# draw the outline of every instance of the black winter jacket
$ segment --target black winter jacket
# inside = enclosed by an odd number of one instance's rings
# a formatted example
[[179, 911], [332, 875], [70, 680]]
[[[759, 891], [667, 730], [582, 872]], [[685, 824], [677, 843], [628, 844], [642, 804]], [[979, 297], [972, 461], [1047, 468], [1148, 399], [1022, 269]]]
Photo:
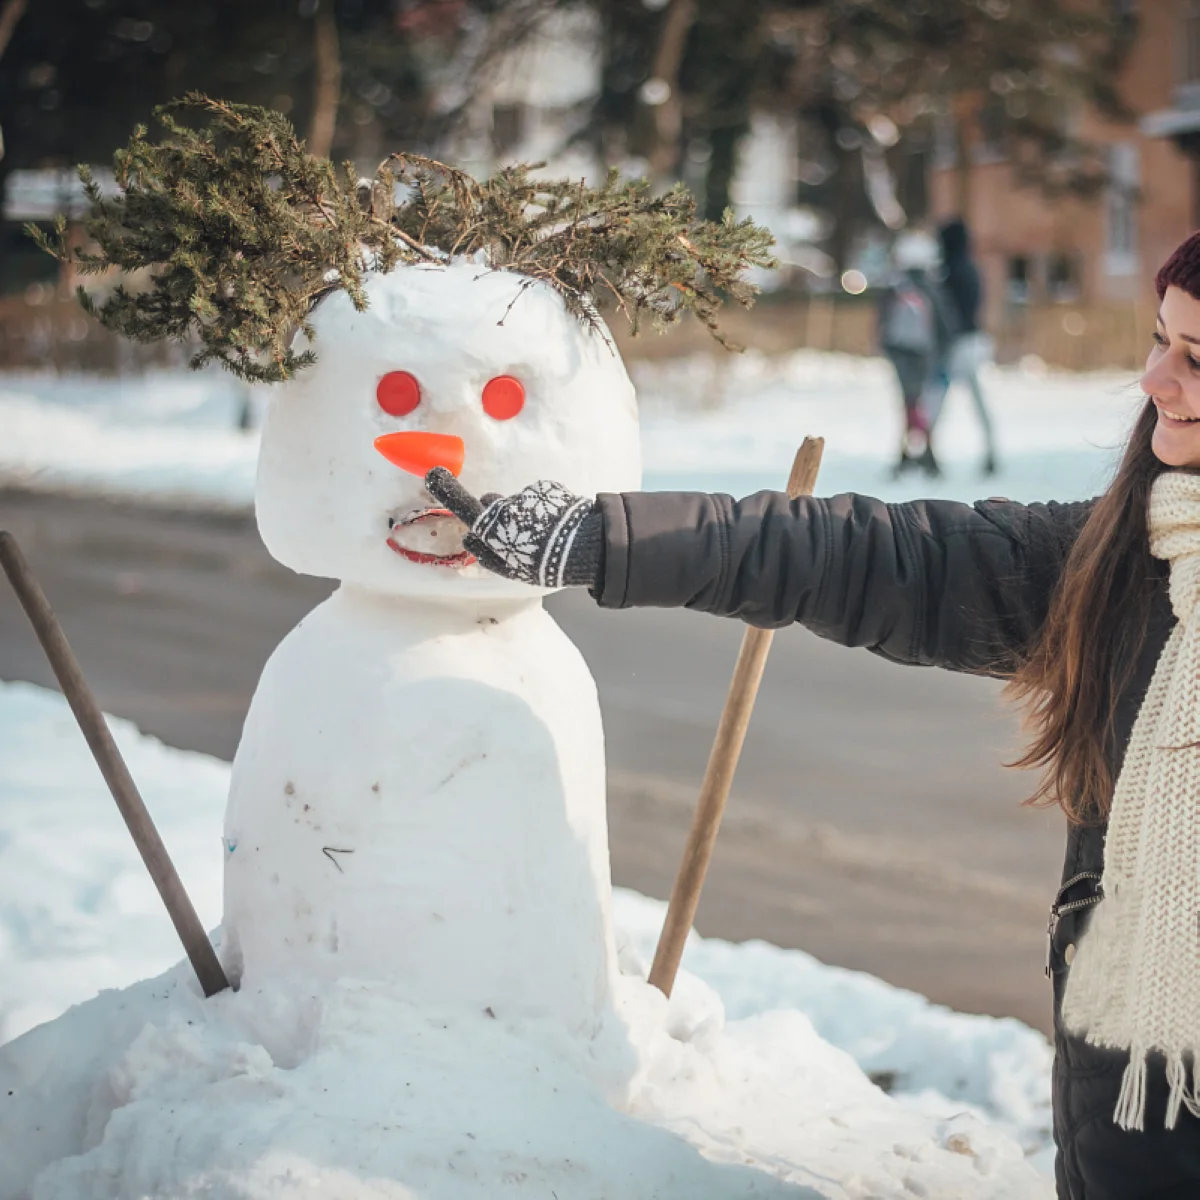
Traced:
[[[605, 526], [605, 558], [594, 592], [602, 607], [681, 606], [774, 628], [797, 622], [839, 644], [861, 647], [897, 663], [1005, 677], [1024, 659], [1045, 619], [1051, 597], [1071, 546], [1089, 513], [1091, 503], [1030, 505], [994, 500], [968, 505], [934, 500], [890, 505], [856, 495], [790, 500], [778, 493], [761, 493], [739, 502], [723, 495], [636, 493], [599, 497]], [[1167, 1090], [1162, 1062], [1151, 1063], [1145, 1133], [1125, 1133], [1111, 1121], [1127, 1056], [1094, 1048], [1064, 1030], [1058, 1015], [1072, 951], [1096, 902], [1103, 863], [1103, 827], [1069, 828], [1061, 888], [1054, 902], [1049, 960], [1055, 1017], [1053, 1104], [1059, 1200], [1156, 1200], [1200, 1198], [1200, 1121], [1184, 1112], [1174, 1132], [1162, 1129]], [[1173, 624], [1163, 573], [1135, 678], [1120, 700], [1111, 761], [1115, 779], [1160, 651]]]

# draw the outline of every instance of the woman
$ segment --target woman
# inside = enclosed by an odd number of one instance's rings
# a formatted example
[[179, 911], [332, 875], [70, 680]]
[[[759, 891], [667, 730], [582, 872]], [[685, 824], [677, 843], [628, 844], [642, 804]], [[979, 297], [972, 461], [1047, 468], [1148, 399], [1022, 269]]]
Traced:
[[1035, 736], [1020, 765], [1048, 768], [1035, 800], [1061, 804], [1070, 822], [1063, 881], [1052, 910], [1050, 955], [1056, 1042], [1053, 1093], [1057, 1183], [1061, 1200], [1200, 1197], [1200, 1103], [1195, 1056], [1200, 1036], [1200, 465], [1200, 233], [1174, 252], [1157, 277], [1161, 314], [1142, 383], [1147, 398], [1110, 489], [1091, 503], [1021, 505], [997, 499], [968, 505], [928, 500], [890, 506], [856, 495], [796, 500], [765, 492], [739, 502], [714, 494], [626, 494], [583, 500], [545, 483], [481, 507], [443, 470], [431, 473], [426, 486], [473, 528], [467, 543], [487, 568], [527, 582], [586, 585], [603, 606], [683, 606], [771, 627], [797, 621], [825, 637], [902, 662], [1007, 678], [1011, 694], [1025, 702]]

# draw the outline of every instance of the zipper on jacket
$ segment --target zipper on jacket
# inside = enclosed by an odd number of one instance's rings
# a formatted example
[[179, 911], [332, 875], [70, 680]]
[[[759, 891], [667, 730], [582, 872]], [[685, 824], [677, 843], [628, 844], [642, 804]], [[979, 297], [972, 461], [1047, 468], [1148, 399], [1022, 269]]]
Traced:
[[[1089, 908], [1099, 903], [1104, 897], [1103, 892], [1099, 885], [1102, 877], [1100, 873], [1085, 871], [1073, 876], [1061, 885], [1056, 894], [1055, 900], [1050, 907], [1047, 931], [1047, 953], [1045, 971], [1046, 978], [1052, 978], [1053, 940], [1061, 917]], [[1092, 895], [1077, 900], [1062, 902], [1062, 897], [1075, 885], [1088, 880], [1095, 881], [1096, 889]]]

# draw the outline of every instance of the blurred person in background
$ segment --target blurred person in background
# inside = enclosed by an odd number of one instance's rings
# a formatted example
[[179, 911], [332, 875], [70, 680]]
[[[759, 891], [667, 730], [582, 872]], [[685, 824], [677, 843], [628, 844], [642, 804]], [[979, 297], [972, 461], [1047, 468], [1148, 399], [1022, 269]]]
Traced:
[[994, 428], [978, 376], [979, 367], [992, 356], [990, 339], [980, 328], [979, 319], [982, 302], [982, 286], [980, 273], [971, 256], [969, 234], [965, 223], [958, 217], [943, 224], [939, 230], [941, 250], [941, 286], [946, 305], [950, 309], [955, 330], [942, 360], [936, 365], [927, 390], [925, 405], [930, 432], [936, 426], [947, 391], [952, 383], [961, 382], [968, 389], [984, 435], [985, 453], [982, 469], [985, 475], [992, 475], [998, 470]]
[[956, 331], [952, 311], [931, 274], [939, 264], [938, 246], [929, 234], [913, 230], [898, 237], [892, 255], [895, 279], [881, 295], [878, 311], [878, 338], [881, 349], [895, 370], [903, 402], [904, 425], [899, 458], [892, 472], [897, 478], [911, 468], [919, 468], [932, 478], [942, 474], [932, 446], [930, 417], [926, 399], [940, 364], [946, 361]]
[[681, 607], [773, 628], [797, 623], [838, 644], [863, 648], [897, 664], [945, 669], [1000, 679], [1024, 709], [1032, 741], [1016, 765], [1045, 769], [1031, 802], [1061, 806], [1068, 826], [1061, 884], [1050, 910], [1047, 974], [1052, 982], [1055, 1051], [1052, 1102], [1059, 1200], [1181, 1200], [1200, 1197], [1200, 513], [1200, 240], [1199, 232], [1179, 246], [1155, 277], [1161, 309], [1141, 382], [1144, 399], [1111, 484], [1095, 499], [1071, 503], [915, 501], [890, 505], [855, 493], [826, 498], [762, 492], [739, 501], [727, 495], [659, 492], [580, 497], [546, 481], [482, 505], [442, 467], [425, 478], [429, 492], [470, 527], [464, 544], [483, 567], [511, 579], [545, 586], [583, 585], [603, 608]]

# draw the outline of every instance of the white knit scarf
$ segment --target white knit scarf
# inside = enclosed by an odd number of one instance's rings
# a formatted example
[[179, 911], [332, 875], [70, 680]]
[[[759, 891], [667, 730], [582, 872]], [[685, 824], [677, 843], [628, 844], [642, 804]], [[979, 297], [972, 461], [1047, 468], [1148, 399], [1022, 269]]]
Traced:
[[[1170, 1090], [1165, 1127], [1174, 1128], [1182, 1105], [1200, 1117], [1200, 849], [1200, 586], [1200, 475], [1169, 472], [1155, 480], [1148, 509], [1151, 554], [1170, 563], [1170, 601], [1178, 621], [1162, 651], [1134, 727], [1116, 786], [1106, 836], [1102, 900], [1076, 953], [1063, 1003], [1066, 1027], [1092, 1044], [1130, 1052], [1113, 1121], [1124, 1129], [1144, 1129], [1148, 1053], [1163, 1053]], [[1191, 1057], [1191, 1079], [1184, 1057]]]

